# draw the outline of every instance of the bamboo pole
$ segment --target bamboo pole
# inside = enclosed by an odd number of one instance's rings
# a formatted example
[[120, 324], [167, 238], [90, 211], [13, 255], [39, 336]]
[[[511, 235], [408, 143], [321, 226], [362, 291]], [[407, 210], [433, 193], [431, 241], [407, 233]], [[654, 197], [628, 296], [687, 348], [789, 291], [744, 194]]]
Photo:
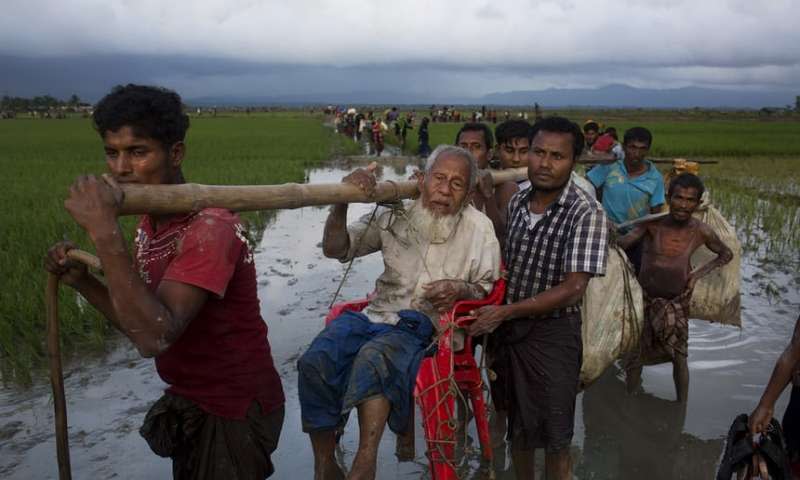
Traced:
[[[194, 212], [210, 207], [223, 208], [234, 211], [245, 211], [299, 208], [303, 207], [347, 203], [366, 203], [385, 202], [402, 199], [414, 198], [418, 194], [417, 181], [378, 181], [374, 195], [369, 196], [357, 186], [343, 183], [263, 185], [233, 186], [203, 185], [190, 183], [177, 185], [123, 185], [124, 197], [121, 211], [122, 215], [145, 214], [159, 215]], [[490, 171], [494, 184], [527, 179], [527, 168], [518, 168], [499, 171]]]

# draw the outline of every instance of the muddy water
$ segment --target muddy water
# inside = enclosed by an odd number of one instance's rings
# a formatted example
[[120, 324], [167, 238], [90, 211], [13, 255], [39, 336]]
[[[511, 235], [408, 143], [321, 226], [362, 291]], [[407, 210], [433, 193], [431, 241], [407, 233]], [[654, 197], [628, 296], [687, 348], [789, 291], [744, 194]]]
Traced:
[[[743, 330], [695, 321], [690, 322], [690, 399], [685, 409], [675, 404], [670, 366], [646, 367], [642, 394], [627, 397], [620, 375], [614, 368], [577, 399], [576, 428], [573, 446], [576, 478], [585, 479], [711, 479], [723, 447], [723, 438], [735, 414], [752, 411], [769, 376], [773, 363], [788, 340], [800, 306], [800, 279], [797, 272], [783, 272], [777, 265], [760, 263], [753, 257], [743, 258]], [[300, 430], [295, 361], [320, 329], [332, 295], [343, 275], [344, 266], [323, 257], [319, 245], [328, 208], [309, 208], [279, 212], [267, 228], [256, 254], [262, 313], [270, 328], [270, 340], [287, 395], [287, 415], [279, 447], [274, 456], [278, 479], [311, 479], [313, 459], [306, 436]], [[140, 358], [124, 339], [115, 339], [108, 354], [68, 362], [66, 382], [74, 478], [169, 478], [171, 463], [152, 454], [137, 432], [145, 413], [163, 388], [151, 362]], [[57, 478], [52, 408], [48, 384], [43, 383], [25, 390], [7, 388], [0, 392], [0, 478], [21, 479]], [[381, 446], [378, 479], [427, 479], [423, 441], [417, 428], [417, 459], [412, 462], [398, 463], [394, 456], [394, 435], [387, 433]], [[357, 260], [343, 286], [341, 299], [360, 298], [370, 291], [382, 265], [379, 254]], [[346, 164], [309, 171], [309, 182], [336, 182], [353, 167]], [[342, 461], [349, 465], [357, 447], [357, 423], [354, 415], [342, 440]], [[405, 179], [412, 169], [396, 161], [384, 168], [384, 178]], [[473, 450], [463, 468], [467, 478], [479, 478], [477, 455]], [[503, 452], [499, 452], [498, 479], [513, 479]], [[352, 218], [370, 211], [369, 205], [353, 205], [350, 214]], [[780, 298], [763, 296], [767, 285], [779, 288]], [[781, 413], [786, 403], [785, 395], [775, 410]]]

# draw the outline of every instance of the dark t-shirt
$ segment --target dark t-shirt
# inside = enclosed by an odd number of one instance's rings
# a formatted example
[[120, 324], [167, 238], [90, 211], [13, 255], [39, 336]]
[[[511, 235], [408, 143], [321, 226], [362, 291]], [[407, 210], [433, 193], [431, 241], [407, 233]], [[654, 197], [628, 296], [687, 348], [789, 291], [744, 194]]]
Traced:
[[252, 400], [257, 400], [266, 414], [285, 403], [281, 382], [272, 360], [266, 325], [260, 315], [260, 307], [257, 295], [255, 267], [238, 216], [223, 209], [205, 209], [200, 212], [177, 217], [154, 232], [148, 215], [141, 218], [135, 241], [137, 270], [151, 291], [155, 292], [163, 279], [193, 285], [206, 290], [210, 293], [205, 304], [180, 337], [164, 352], [155, 358], [158, 373], [169, 386], [166, 391], [192, 400], [207, 412], [221, 417], [243, 419]]

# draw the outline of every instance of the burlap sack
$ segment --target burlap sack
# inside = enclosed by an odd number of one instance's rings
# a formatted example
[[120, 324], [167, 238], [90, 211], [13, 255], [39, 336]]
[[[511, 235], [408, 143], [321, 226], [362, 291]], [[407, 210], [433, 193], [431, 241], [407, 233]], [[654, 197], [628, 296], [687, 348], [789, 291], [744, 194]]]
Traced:
[[[708, 200], [704, 194], [704, 200], [694, 217], [709, 225], [716, 233], [722, 242], [728, 246], [733, 253], [733, 259], [726, 265], [713, 271], [699, 280], [696, 284], [691, 301], [690, 312], [690, 318], [699, 319], [741, 327], [740, 304], [740, 276], [742, 248], [734, 229], [721, 214]], [[715, 254], [702, 245], [694, 254], [691, 259], [693, 270], [714, 258]]]
[[596, 277], [590, 280], [583, 298], [582, 313], [583, 360], [580, 378], [582, 387], [586, 387], [600, 377], [607, 367], [618, 358], [638, 346], [643, 323], [644, 312], [642, 291], [624, 252], [619, 247], [609, 247], [609, 255], [606, 276]]

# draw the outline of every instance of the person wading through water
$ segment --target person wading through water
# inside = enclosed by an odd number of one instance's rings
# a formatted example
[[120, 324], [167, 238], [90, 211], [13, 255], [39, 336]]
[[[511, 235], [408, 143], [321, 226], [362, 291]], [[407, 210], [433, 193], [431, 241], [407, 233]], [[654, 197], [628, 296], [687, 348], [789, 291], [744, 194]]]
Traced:
[[129, 85], [116, 87], [96, 105], [92, 120], [102, 140], [109, 174], [80, 176], [71, 187], [64, 207], [89, 236], [102, 263], [105, 283], [90, 274], [83, 265], [67, 259], [66, 253], [76, 245], [66, 241], [52, 246], [45, 260], [45, 268], [73, 288], [129, 338], [144, 357], [154, 357], [158, 374], [168, 385], [165, 394], [149, 409], [140, 432], [156, 454], [173, 459], [173, 478], [183, 480], [247, 480], [268, 478], [274, 471], [270, 456], [277, 446], [284, 418], [284, 396], [279, 376], [274, 366], [265, 323], [261, 317], [253, 259], [239, 217], [224, 209], [205, 209], [190, 214], [140, 217], [132, 257], [129, 253], [118, 219], [122, 195], [119, 184], [150, 185], [185, 183], [181, 167], [186, 151], [184, 140], [190, 119], [183, 113], [181, 98], [172, 91], [156, 87]]
[[513, 196], [508, 208], [508, 231], [504, 255], [509, 277], [504, 305], [483, 307], [475, 311], [477, 319], [467, 330], [473, 336], [493, 332], [495, 384], [499, 388], [493, 395], [499, 396], [508, 410], [509, 435], [516, 479], [535, 479], [535, 449], [544, 447], [546, 478], [551, 479], [573, 479], [569, 448], [573, 434], [575, 399], [577, 395], [582, 358], [581, 317], [580, 302], [590, 278], [606, 272], [608, 222], [599, 203], [571, 182], [571, 173], [582, 150], [584, 139], [579, 127], [563, 117], [549, 117], [533, 125], [527, 172], [532, 185]]
[[[408, 427], [412, 409], [411, 392], [425, 348], [429, 346], [440, 314], [450, 310], [457, 300], [484, 298], [500, 275], [500, 250], [490, 221], [468, 203], [479, 173], [474, 158], [467, 150], [452, 146], [440, 146], [429, 156], [424, 172], [418, 177], [419, 199], [404, 204], [402, 209], [382, 207], [351, 225], [346, 226], [347, 204], [333, 206], [326, 222], [322, 245], [324, 255], [344, 261], [381, 251], [386, 268], [376, 281], [374, 295], [364, 313], [346, 312], [335, 319], [317, 336], [298, 362], [298, 378], [303, 430], [309, 434], [313, 450], [315, 480], [343, 479], [344, 475], [334, 459], [336, 432], [352, 408], [357, 408], [360, 432], [358, 450], [348, 478], [353, 479], [375, 479], [378, 446], [386, 424], [396, 433], [403, 433]], [[358, 186], [370, 195], [377, 184], [371, 169], [358, 169], [344, 178], [342, 182]]]
[[[616, 243], [624, 249], [629, 249], [636, 244], [642, 244], [641, 268], [638, 279], [645, 296], [645, 322], [641, 341], [643, 358], [633, 358], [626, 360], [626, 382], [629, 393], [633, 393], [641, 384], [642, 360], [663, 358], [673, 363], [673, 374], [678, 402], [687, 402], [689, 375], [687, 360], [688, 352], [688, 329], [689, 307], [693, 290], [697, 280], [732, 260], [733, 253], [707, 224], [691, 216], [699, 206], [705, 185], [694, 174], [685, 173], [676, 177], [670, 182], [668, 196], [670, 211], [668, 216], [638, 225]], [[692, 272], [691, 255], [703, 245], [718, 256]]]

